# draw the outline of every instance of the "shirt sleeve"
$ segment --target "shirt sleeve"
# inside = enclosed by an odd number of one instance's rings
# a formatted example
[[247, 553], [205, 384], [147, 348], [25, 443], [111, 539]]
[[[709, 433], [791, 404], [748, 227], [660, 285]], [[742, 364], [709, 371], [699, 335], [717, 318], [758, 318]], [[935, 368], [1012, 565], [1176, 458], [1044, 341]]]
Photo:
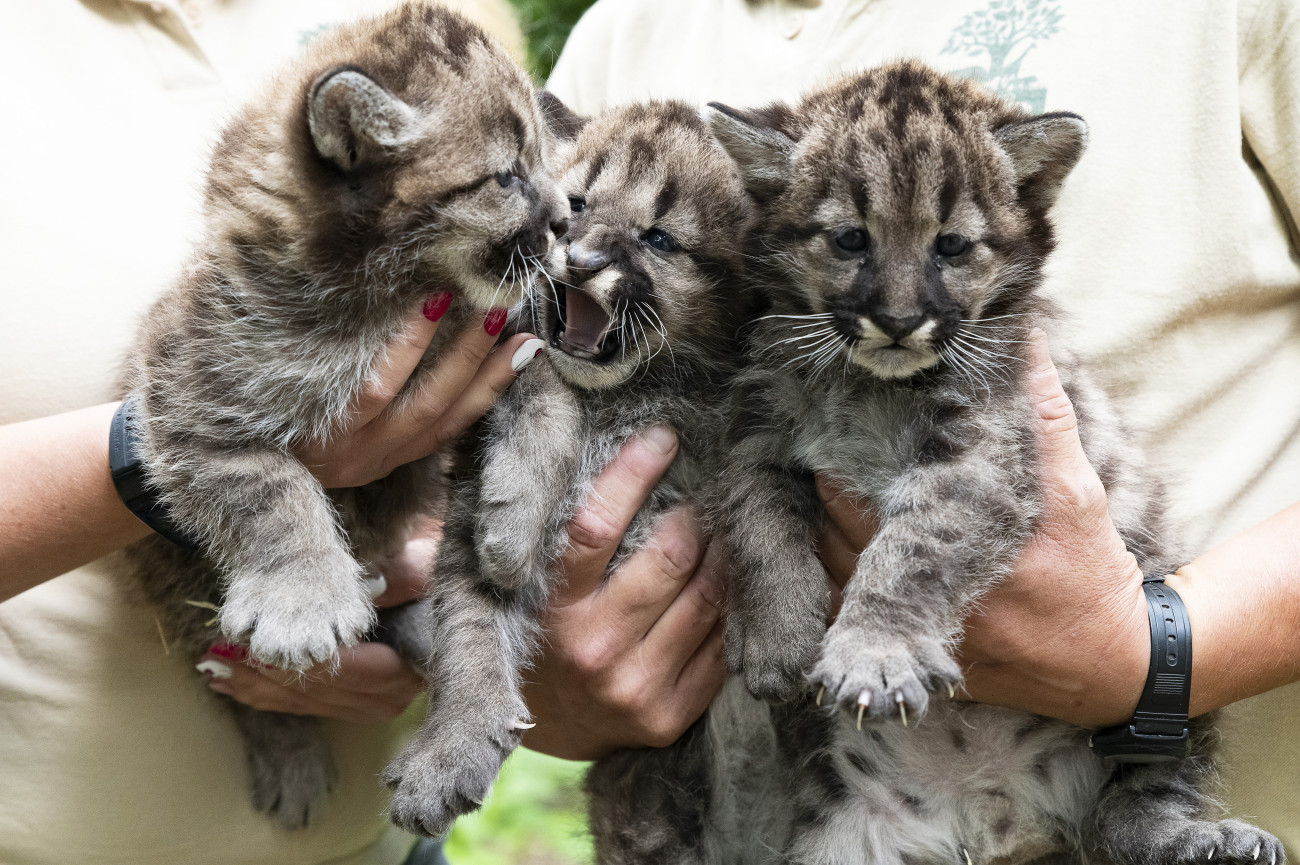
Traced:
[[1243, 0], [1239, 7], [1239, 85], [1242, 129], [1245, 139], [1263, 167], [1276, 193], [1279, 206], [1284, 209], [1294, 248], [1300, 245], [1297, 227], [1300, 223], [1300, 4], [1290, 0]]

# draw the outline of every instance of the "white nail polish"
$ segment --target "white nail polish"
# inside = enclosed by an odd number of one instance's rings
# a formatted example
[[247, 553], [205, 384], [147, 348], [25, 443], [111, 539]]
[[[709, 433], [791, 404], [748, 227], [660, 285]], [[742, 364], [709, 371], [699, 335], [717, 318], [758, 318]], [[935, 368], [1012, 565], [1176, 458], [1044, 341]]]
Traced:
[[535, 338], [527, 341], [516, 350], [511, 359], [511, 369], [517, 373], [527, 367], [546, 345], [543, 340]]
[[385, 576], [381, 573], [377, 573], [374, 577], [365, 577], [365, 582], [368, 594], [371, 600], [375, 600], [379, 597], [387, 590], [388, 586]]
[[214, 679], [228, 679], [232, 677], [233, 671], [231, 667], [219, 661], [213, 660], [207, 660], [196, 665], [195, 669], [200, 672], [208, 674]]

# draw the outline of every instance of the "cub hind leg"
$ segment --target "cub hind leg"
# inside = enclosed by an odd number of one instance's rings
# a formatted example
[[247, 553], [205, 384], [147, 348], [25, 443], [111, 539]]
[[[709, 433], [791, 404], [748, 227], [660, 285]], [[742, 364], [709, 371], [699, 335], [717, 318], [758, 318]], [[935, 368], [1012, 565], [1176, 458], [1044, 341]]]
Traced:
[[337, 771], [319, 720], [314, 717], [258, 710], [227, 699], [244, 741], [245, 753], [250, 773], [253, 805], [260, 812], [267, 813], [287, 829], [306, 828], [323, 812], [325, 800], [337, 781]]
[[1218, 806], [1204, 790], [1215, 772], [1212, 752], [1213, 720], [1204, 715], [1192, 721], [1193, 755], [1178, 763], [1121, 766], [1103, 792], [1085, 839], [1091, 849], [1118, 865], [1191, 865], [1208, 862], [1247, 865], [1283, 865], [1286, 856], [1280, 841], [1269, 833], [1236, 819], [1213, 820], [1208, 817]]
[[708, 739], [707, 716], [696, 721], [674, 744], [663, 748], [624, 750], [595, 763], [584, 783], [590, 800], [589, 819], [595, 846], [595, 862], [604, 865], [713, 865], [706, 855], [705, 834], [714, 782], [711, 744]]

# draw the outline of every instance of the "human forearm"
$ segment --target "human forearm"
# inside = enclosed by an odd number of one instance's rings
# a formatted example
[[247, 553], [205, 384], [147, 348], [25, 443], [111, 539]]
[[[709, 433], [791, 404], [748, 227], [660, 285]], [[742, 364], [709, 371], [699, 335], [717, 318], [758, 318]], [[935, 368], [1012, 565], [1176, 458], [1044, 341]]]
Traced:
[[1300, 503], [1296, 503], [1260, 524], [1217, 545], [1169, 577], [1167, 581], [1182, 597], [1188, 609], [1193, 637], [1192, 715], [1199, 714], [1300, 679]]
[[0, 472], [0, 523], [6, 528], [0, 535], [0, 601], [148, 535], [150, 530], [123, 505], [113, 488], [108, 466], [109, 427], [117, 404], [106, 404], [57, 415], [0, 427], [0, 452], [3, 456], [3, 468]]

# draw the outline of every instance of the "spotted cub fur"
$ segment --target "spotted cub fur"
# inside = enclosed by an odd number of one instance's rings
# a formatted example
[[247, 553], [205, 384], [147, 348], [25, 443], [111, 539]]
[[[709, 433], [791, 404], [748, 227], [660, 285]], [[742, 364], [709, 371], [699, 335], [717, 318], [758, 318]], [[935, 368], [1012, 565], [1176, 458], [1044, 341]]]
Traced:
[[[547, 254], [569, 210], [545, 169], [553, 141], [531, 82], [500, 46], [475, 26], [434, 4], [417, 2], [321, 36], [230, 122], [217, 144], [207, 176], [203, 236], [180, 282], [149, 311], [126, 367], [125, 388], [138, 394], [143, 458], [150, 484], [198, 548], [190, 552], [154, 536], [127, 550], [172, 643], [193, 658], [219, 639], [247, 642], [252, 657], [284, 669], [305, 670], [372, 631], [376, 616], [362, 577], [401, 547], [412, 519], [435, 505], [442, 479], [436, 456], [402, 466], [380, 482], [326, 492], [290, 451], [295, 444], [326, 438], [337, 428], [410, 313], [433, 292], [450, 289], [457, 297], [397, 406], [420, 392], [437, 357], [463, 326], [479, 327], [484, 309], [516, 303], [532, 284], [528, 258]], [[255, 805], [288, 826], [304, 825], [316, 813], [334, 772], [315, 719], [257, 711], [229, 701], [247, 745]], [[428, 651], [419, 605], [387, 612], [380, 634], [420, 662]]]
[[[1276, 838], [1236, 820], [1215, 821], [1210, 797], [1212, 721], [1196, 720], [1192, 754], [1181, 763], [1109, 768], [1089, 752], [1087, 731], [1056, 720], [950, 699], [962, 677], [951, 653], [965, 613], [979, 596], [1008, 574], [1041, 514], [1030, 400], [1021, 381], [1031, 328], [1055, 329], [1056, 310], [1039, 294], [1043, 265], [1054, 244], [1048, 209], [1085, 148], [1087, 126], [1072, 113], [1032, 116], [966, 82], [908, 61], [840, 80], [792, 105], [747, 112], [714, 105], [710, 126], [739, 165], [762, 214], [747, 247], [771, 307], [752, 329], [750, 364], [734, 385], [717, 517], [733, 561], [726, 635], [729, 662], [740, 675], [719, 698], [697, 738], [694, 774], [681, 780], [677, 800], [700, 808], [666, 815], [664, 837], [676, 837], [674, 858], [616, 857], [605, 861], [905, 865], [909, 863], [1018, 863], [1041, 857], [1102, 859], [1126, 865], [1192, 865], [1195, 861], [1279, 862], [1283, 852]], [[1084, 445], [1108, 492], [1111, 516], [1145, 575], [1165, 575], [1177, 564], [1156, 481], [1081, 365], [1059, 346], [1055, 358], [1078, 413]], [[860, 558], [834, 624], [827, 628], [829, 595], [813, 541], [825, 517], [813, 487], [814, 472], [833, 479], [877, 511], [881, 528]], [[775, 704], [769, 711], [742, 690], [750, 692]]]
[[695, 499], [704, 480], [713, 476], [724, 386], [740, 357], [735, 334], [749, 307], [745, 287], [737, 281], [740, 243], [753, 209], [738, 174], [694, 108], [672, 101], [621, 108], [586, 124], [559, 176], [570, 203], [570, 231], [548, 261], [553, 288], [524, 311], [523, 323], [550, 337], [545, 362], [534, 362], [489, 414], [457, 468], [433, 587], [434, 641], [430, 711], [421, 732], [384, 775], [394, 792], [393, 821], [412, 832], [439, 836], [456, 816], [478, 806], [529, 721], [520, 681], [536, 650], [539, 614], [547, 602], [554, 562], [567, 546], [566, 521], [589, 495], [593, 480], [632, 436], [651, 424], [668, 424], [681, 434], [676, 460], [631, 524], [609, 568], [647, 544], [665, 509]]

